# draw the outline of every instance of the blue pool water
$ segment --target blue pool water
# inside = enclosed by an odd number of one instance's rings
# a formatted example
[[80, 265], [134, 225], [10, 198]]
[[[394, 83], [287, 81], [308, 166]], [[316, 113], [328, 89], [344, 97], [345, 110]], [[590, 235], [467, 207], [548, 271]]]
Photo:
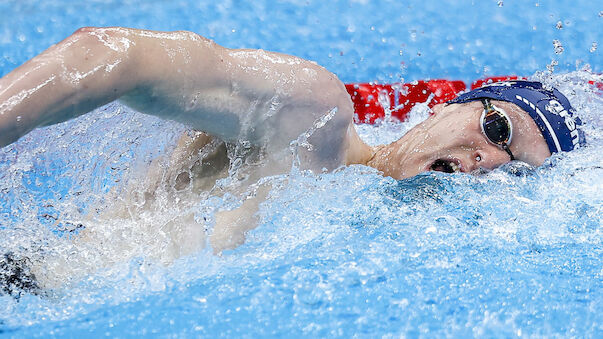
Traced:
[[[262, 48], [310, 58], [337, 74], [344, 81], [394, 81], [444, 77], [469, 81], [486, 75], [521, 74], [558, 86], [571, 100], [585, 123], [589, 146], [577, 152], [554, 157], [533, 172], [516, 163], [482, 176], [427, 174], [401, 181], [385, 178], [369, 168], [354, 165], [328, 174], [292, 173], [271, 179], [275, 187], [260, 208], [260, 225], [248, 234], [246, 244], [215, 257], [209, 248], [166, 263], [161, 256], [167, 245], [159, 226], [167, 217], [182, 213], [176, 203], [159, 206], [153, 214], [88, 225], [102, 231], [108, 241], [102, 245], [77, 243], [77, 223], [91, 214], [154, 159], [170, 151], [184, 126], [139, 114], [115, 102], [78, 119], [30, 133], [15, 144], [0, 150], [0, 251], [63, 258], [76, 277], [54, 287], [46, 296], [24, 295], [18, 300], [0, 295], [0, 336], [13, 337], [83, 336], [254, 337], [603, 337], [603, 243], [601, 226], [603, 210], [603, 98], [587, 81], [600, 81], [603, 8], [594, 1], [265, 1], [98, 1], [0, 1], [0, 70], [3, 75], [81, 26], [126, 26], [162, 30], [192, 30], [229, 47]], [[372, 143], [387, 142], [404, 133], [410, 123], [359, 127], [362, 136]], [[204, 197], [192, 207], [198, 217], [206, 216], [237, 197]], [[125, 237], [129, 248], [112, 247]], [[417, 109], [413, 119], [425, 113]]]

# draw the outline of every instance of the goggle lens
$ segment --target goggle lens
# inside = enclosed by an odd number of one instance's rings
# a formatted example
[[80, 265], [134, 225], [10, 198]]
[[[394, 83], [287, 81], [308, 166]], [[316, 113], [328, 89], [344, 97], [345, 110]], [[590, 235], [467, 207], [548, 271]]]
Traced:
[[489, 141], [499, 146], [509, 154], [511, 161], [515, 159], [508, 145], [510, 144], [512, 135], [512, 126], [511, 122], [505, 113], [498, 110], [490, 103], [489, 99], [482, 99], [484, 109], [481, 120], [482, 127], [482, 131]]
[[496, 144], [500, 145], [509, 141], [510, 133], [510, 126], [507, 118], [497, 111], [491, 111], [487, 112], [483, 120], [483, 126], [484, 132], [490, 141]]

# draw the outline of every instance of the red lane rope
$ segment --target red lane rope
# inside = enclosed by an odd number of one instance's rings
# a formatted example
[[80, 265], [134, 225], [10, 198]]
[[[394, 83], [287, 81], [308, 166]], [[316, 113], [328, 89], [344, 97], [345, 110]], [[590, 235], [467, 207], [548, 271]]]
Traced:
[[460, 92], [466, 89], [465, 83], [461, 81], [456, 81], [437, 79], [438, 80], [420, 81], [416, 81], [412, 83], [398, 84], [382, 84], [366, 83], [346, 84], [346, 88], [351, 97], [354, 104], [356, 123], [373, 123], [377, 120], [385, 117], [385, 109], [390, 111], [392, 117], [401, 121], [405, 120], [407, 114], [416, 104], [426, 102], [431, 98], [429, 102], [430, 107], [436, 104], [445, 102], [454, 98]]
[[[367, 83], [353, 83], [345, 85], [348, 92], [354, 104], [355, 114], [355, 123], [374, 123], [379, 119], [384, 119], [386, 110], [391, 111], [391, 117], [404, 122], [407, 115], [416, 104], [428, 102], [430, 108], [437, 104], [446, 102], [454, 98], [468, 86], [462, 81], [439, 79], [425, 81], [417, 81], [410, 83], [387, 84]], [[470, 85], [470, 89], [478, 88], [486, 84], [508, 80], [525, 79], [524, 77], [512, 76], [496, 76], [476, 80]], [[590, 83], [603, 91], [603, 83], [590, 81]]]

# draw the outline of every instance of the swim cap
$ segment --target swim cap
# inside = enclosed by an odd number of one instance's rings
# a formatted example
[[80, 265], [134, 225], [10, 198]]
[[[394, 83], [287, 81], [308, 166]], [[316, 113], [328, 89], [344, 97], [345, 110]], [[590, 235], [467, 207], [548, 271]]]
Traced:
[[489, 84], [461, 95], [447, 103], [465, 103], [486, 98], [514, 103], [528, 113], [536, 123], [546, 141], [551, 153], [566, 151], [570, 151], [585, 145], [584, 132], [577, 127], [583, 124], [580, 119], [574, 116], [575, 112], [569, 101], [562, 93], [555, 89], [549, 90], [543, 88], [542, 83], [519, 80], [514, 80]]

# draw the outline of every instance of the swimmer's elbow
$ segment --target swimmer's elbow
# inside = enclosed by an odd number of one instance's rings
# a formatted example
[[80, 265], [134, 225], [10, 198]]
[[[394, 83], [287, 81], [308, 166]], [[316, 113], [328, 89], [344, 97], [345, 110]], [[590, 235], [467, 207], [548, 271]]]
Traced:
[[[82, 27], [77, 30], [69, 37], [57, 45], [57, 49], [65, 61], [76, 67], [97, 66], [103, 66], [101, 70], [109, 71], [115, 69], [114, 65], [120, 65], [130, 60], [134, 55], [136, 43], [135, 39], [130, 35], [130, 29], [115, 27], [106, 28], [92, 27]], [[92, 71], [97, 70], [94, 67]]]
[[65, 41], [71, 43], [80, 41], [85, 44], [96, 45], [102, 45], [106, 47], [110, 47], [114, 41], [110, 40], [120, 39], [127, 35], [130, 29], [119, 27], [98, 27], [86, 26], [78, 29], [68, 37]]
[[[76, 79], [72, 83], [84, 90], [89, 88], [110, 96], [114, 99], [132, 88], [136, 85], [142, 62], [140, 58], [145, 56], [137, 47], [139, 40], [133, 29], [118, 27], [82, 27], [77, 30], [58, 47], [63, 52], [63, 60], [80, 73], [76, 74], [69, 74], [69, 80]], [[77, 74], [85, 75], [78, 77]], [[99, 84], [103, 88], [98, 88]]]
[[99, 29], [98, 27], [86, 26], [85, 27], [81, 27], [76, 30], [72, 35], [73, 36], [79, 36], [87, 34], [91, 33], [89, 32], [94, 32], [98, 30]]

